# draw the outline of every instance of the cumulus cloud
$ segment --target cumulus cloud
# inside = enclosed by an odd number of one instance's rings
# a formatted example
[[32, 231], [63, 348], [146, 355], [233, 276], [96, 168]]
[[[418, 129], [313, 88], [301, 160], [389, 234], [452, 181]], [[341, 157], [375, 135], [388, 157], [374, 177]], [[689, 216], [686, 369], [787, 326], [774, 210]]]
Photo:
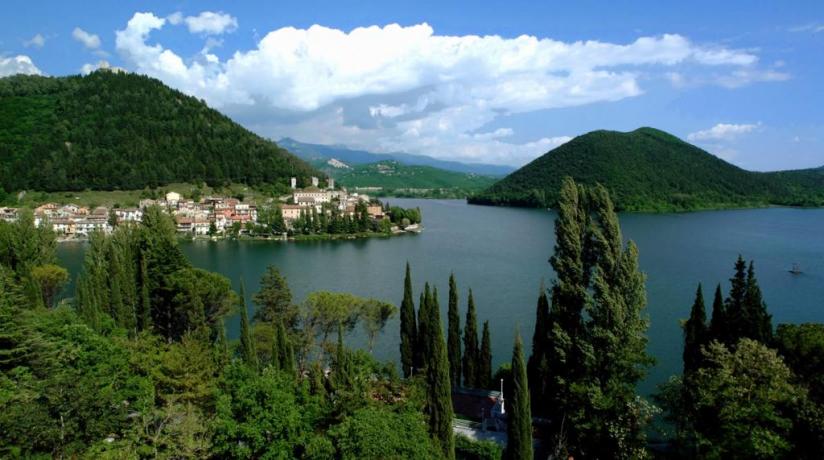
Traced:
[[237, 21], [225, 13], [204, 12], [197, 16], [171, 15], [163, 19], [151, 13], [136, 13], [122, 30], [116, 31], [116, 50], [138, 72], [148, 74], [226, 111], [266, 136], [286, 135], [318, 143], [325, 138], [373, 150], [403, 150], [470, 160], [515, 164], [529, 160], [568, 138], [560, 135], [526, 142], [509, 129], [491, 131], [485, 127], [503, 115], [621, 100], [643, 94], [642, 82], [652, 77], [689, 80], [688, 76], [703, 72], [737, 76], [726, 83], [730, 86], [782, 79], [778, 74], [764, 74], [753, 51], [696, 44], [681, 35], [671, 34], [639, 38], [626, 44], [597, 41], [566, 42], [526, 35], [513, 38], [468, 35], [460, 36], [438, 35], [429, 24], [359, 27], [348, 32], [317, 25], [304, 29], [286, 27], [269, 32], [251, 50], [237, 50], [225, 61], [208, 52], [215, 42], [207, 43], [198, 55], [183, 57], [157, 43], [150, 43], [150, 34], [168, 24], [185, 23], [194, 34], [214, 35], [236, 29]]
[[41, 48], [45, 45], [46, 39], [42, 34], [38, 33], [30, 39], [23, 42], [24, 47], [28, 48], [29, 47]]
[[13, 57], [4, 57], [0, 56], [0, 77], [3, 77], [16, 74], [43, 75], [42, 71], [36, 67], [30, 57], [23, 55], [18, 55]]
[[98, 35], [87, 32], [79, 27], [75, 27], [72, 33], [72, 37], [77, 41], [83, 44], [87, 49], [94, 50], [98, 49], [101, 45], [101, 41]]
[[[236, 18], [222, 12], [215, 12], [205, 11], [196, 16], [189, 16], [183, 19], [191, 33], [218, 35], [236, 30], [239, 25]], [[170, 23], [175, 24], [179, 23], [181, 18], [173, 14], [169, 18]]]
[[708, 129], [702, 130], [689, 134], [686, 138], [690, 141], [727, 141], [732, 140], [744, 134], [752, 132], [759, 127], [759, 124], [736, 124], [720, 123]]

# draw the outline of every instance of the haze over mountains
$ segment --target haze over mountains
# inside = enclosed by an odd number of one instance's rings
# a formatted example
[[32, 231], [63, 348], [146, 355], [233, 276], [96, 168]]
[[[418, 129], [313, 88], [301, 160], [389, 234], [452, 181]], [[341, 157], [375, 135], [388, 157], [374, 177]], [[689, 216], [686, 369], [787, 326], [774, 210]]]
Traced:
[[641, 128], [631, 132], [594, 131], [578, 137], [552, 150], [516, 171], [486, 190], [470, 198], [470, 203], [481, 204], [550, 207], [555, 206], [562, 179], [568, 176], [585, 185], [601, 184], [609, 189], [618, 209], [638, 211], [677, 211], [702, 209], [780, 205], [817, 206], [824, 204], [824, 168], [764, 173], [747, 171], [724, 161], [695, 146], [654, 128]]
[[279, 145], [307, 161], [313, 161], [321, 159], [327, 160], [333, 158], [349, 164], [361, 164], [374, 163], [387, 160], [394, 160], [405, 165], [430, 166], [454, 172], [469, 173], [492, 176], [503, 176], [512, 172], [517, 168], [508, 166], [477, 163], [467, 163], [437, 159], [429, 156], [397, 152], [391, 153], [375, 153], [362, 150], [352, 149], [342, 146], [305, 143], [289, 138], [283, 138], [278, 141]]

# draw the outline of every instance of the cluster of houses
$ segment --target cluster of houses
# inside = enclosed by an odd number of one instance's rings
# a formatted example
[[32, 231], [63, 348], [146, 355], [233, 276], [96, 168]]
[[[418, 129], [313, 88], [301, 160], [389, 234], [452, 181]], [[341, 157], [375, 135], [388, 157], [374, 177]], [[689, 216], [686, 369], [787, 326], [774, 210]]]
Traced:
[[[34, 211], [35, 225], [39, 226], [47, 222], [57, 234], [69, 238], [84, 238], [94, 231], [111, 232], [114, 225], [137, 223], [142, 221], [144, 209], [151, 206], [159, 206], [174, 217], [178, 233], [203, 235], [226, 232], [232, 228], [246, 229], [248, 224], [258, 224], [258, 207], [253, 203], [245, 202], [235, 198], [218, 196], [208, 196], [197, 201], [183, 198], [179, 193], [173, 191], [165, 194], [162, 199], [141, 199], [138, 207], [109, 209], [105, 207], [89, 208], [72, 204], [61, 205], [50, 203], [37, 207]], [[304, 213], [310, 212], [314, 208], [316, 213], [327, 212], [335, 206], [342, 215], [354, 215], [356, 206], [360, 202], [366, 202], [369, 215], [373, 218], [384, 218], [381, 203], [370, 203], [369, 196], [356, 193], [350, 195], [345, 189], [335, 189], [333, 180], [329, 179], [329, 186], [323, 189], [318, 187], [318, 179], [313, 177], [312, 186], [301, 189], [296, 187], [296, 178], [291, 179], [292, 193], [281, 197], [278, 204], [271, 203], [267, 206], [280, 206], [285, 223], [289, 226]], [[20, 211], [15, 208], [0, 208], [0, 220], [15, 221]]]

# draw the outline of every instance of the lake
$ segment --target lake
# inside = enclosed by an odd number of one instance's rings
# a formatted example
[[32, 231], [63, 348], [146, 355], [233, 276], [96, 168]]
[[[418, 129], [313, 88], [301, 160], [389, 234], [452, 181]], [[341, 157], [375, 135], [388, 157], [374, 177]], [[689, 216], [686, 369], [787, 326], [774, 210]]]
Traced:
[[[554, 275], [548, 262], [554, 243], [554, 212], [543, 210], [472, 206], [461, 200], [389, 199], [391, 204], [422, 209], [425, 230], [422, 234], [364, 240], [287, 243], [256, 241], [199, 241], [183, 243], [184, 252], [195, 266], [224, 274], [237, 286], [241, 277], [245, 280], [249, 297], [258, 289], [260, 276], [268, 265], [276, 265], [289, 281], [295, 301], [300, 301], [310, 292], [318, 290], [343, 291], [400, 304], [405, 262], [410, 262], [416, 298], [425, 281], [438, 286], [444, 329], [446, 325], [448, 275], [454, 271], [460, 291], [462, 321], [465, 314], [467, 288], [473, 288], [479, 322], [490, 321], [495, 366], [509, 360], [515, 329], [519, 327], [527, 345], [531, 343], [538, 289], [543, 278], [549, 286]], [[697, 283], [703, 283], [708, 309], [716, 283], [722, 282], [725, 295], [737, 254], [755, 260], [756, 272], [775, 326], [779, 323], [824, 322], [824, 209], [773, 208], [672, 214], [621, 214], [620, 219], [625, 238], [635, 240], [640, 250], [641, 266], [647, 277], [650, 352], [658, 361], [639, 390], [646, 395], [671, 375], [681, 371], [682, 336], [678, 320], [688, 316]], [[396, 317], [377, 340], [374, 353], [380, 359], [398, 361], [399, 324]], [[84, 244], [62, 244], [57, 251], [61, 261], [75, 276], [82, 263]], [[364, 346], [363, 336], [358, 329], [350, 340], [351, 345]], [[230, 337], [237, 335], [238, 319], [228, 321]], [[795, 276], [787, 271], [797, 262], [804, 273]]]

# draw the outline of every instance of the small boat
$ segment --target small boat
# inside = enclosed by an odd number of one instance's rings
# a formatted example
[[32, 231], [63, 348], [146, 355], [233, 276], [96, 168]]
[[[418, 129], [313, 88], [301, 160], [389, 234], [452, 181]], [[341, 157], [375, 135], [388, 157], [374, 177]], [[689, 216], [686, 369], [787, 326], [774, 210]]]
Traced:
[[799, 264], [795, 263], [794, 263], [789, 271], [791, 274], [798, 275], [803, 273], [800, 268]]

